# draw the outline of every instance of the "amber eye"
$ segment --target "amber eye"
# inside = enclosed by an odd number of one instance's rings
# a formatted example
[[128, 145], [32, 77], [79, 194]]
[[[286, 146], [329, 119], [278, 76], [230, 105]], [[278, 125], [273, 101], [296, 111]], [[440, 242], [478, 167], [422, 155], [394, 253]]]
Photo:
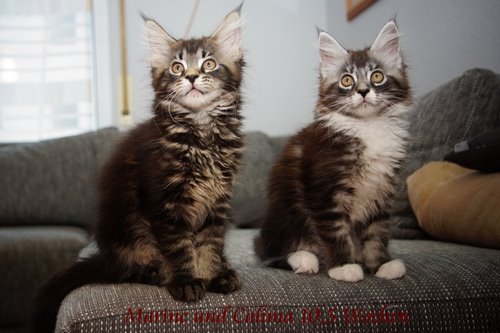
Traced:
[[181, 74], [184, 70], [184, 67], [182, 63], [178, 62], [174, 62], [171, 67], [171, 72], [176, 75], [177, 75]]
[[380, 84], [384, 81], [385, 77], [383, 73], [380, 71], [375, 71], [371, 74], [371, 78], [370, 79], [373, 84]]
[[217, 65], [214, 59], [208, 59], [204, 61], [202, 65], [202, 69], [205, 71], [211, 71], [215, 70], [215, 69]]
[[348, 74], [346, 74], [342, 76], [341, 81], [341, 86], [347, 88], [352, 86], [354, 82], [354, 78], [350, 75]]

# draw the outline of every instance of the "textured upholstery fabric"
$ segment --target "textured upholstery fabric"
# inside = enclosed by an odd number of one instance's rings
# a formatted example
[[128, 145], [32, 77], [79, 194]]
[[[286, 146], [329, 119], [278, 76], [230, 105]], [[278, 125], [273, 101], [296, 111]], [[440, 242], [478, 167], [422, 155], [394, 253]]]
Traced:
[[6, 146], [0, 148], [0, 219], [0, 225], [46, 225], [50, 224], [88, 226], [95, 222], [96, 210], [96, 185], [98, 169], [104, 162], [118, 136], [118, 130], [114, 128], [109, 128], [72, 137], [27, 144], [21, 144]]
[[500, 126], [500, 76], [488, 70], [480, 69], [473, 69], [466, 72], [461, 76], [419, 98], [416, 102], [410, 115], [410, 135], [411, 139], [407, 161], [402, 171], [394, 207], [392, 211], [391, 230], [394, 237], [401, 238], [415, 238], [423, 235], [417, 224], [415, 217], [410, 207], [407, 194], [406, 179], [410, 174], [426, 163], [435, 160], [442, 160], [448, 152], [452, 150], [455, 144], [464, 141], [482, 133]]
[[0, 232], [0, 270], [1, 274], [0, 293], [1, 297], [0, 308], [0, 333], [9, 327], [22, 326], [29, 317], [32, 309], [32, 300], [38, 287], [50, 276], [76, 260], [79, 251], [88, 241], [87, 232], [82, 229], [74, 227], [1, 227]]
[[[226, 252], [244, 280], [244, 286], [241, 291], [225, 296], [210, 293], [198, 303], [184, 303], [173, 301], [165, 289], [140, 284], [88, 285], [74, 291], [65, 299], [59, 315], [57, 332], [281, 332], [331, 332], [338, 331], [365, 332], [408, 331], [437, 332], [495, 332], [500, 328], [500, 258], [499, 251], [425, 240], [394, 240], [390, 248], [392, 253], [406, 262], [408, 273], [403, 279], [390, 281], [369, 277], [358, 283], [335, 282], [324, 273], [314, 276], [299, 276], [289, 271], [261, 267], [256, 261], [252, 248], [252, 242], [256, 229], [231, 230], [227, 238]], [[196, 313], [215, 315], [213, 323], [195, 323]], [[147, 323], [151, 311], [160, 313], [157, 322]], [[178, 315], [178, 322], [168, 322], [169, 314]], [[278, 315], [273, 319], [271, 312], [283, 314], [280, 323]], [[167, 322], [163, 322], [161, 311], [166, 311]], [[138, 309], [142, 309], [141, 324], [138, 318]], [[260, 306], [261, 310], [257, 318], [251, 316], [259, 311]], [[322, 316], [316, 321], [318, 310]], [[263, 320], [262, 311], [268, 314]]]
[[485, 173], [464, 168], [456, 164], [447, 162], [430, 162], [409, 176], [407, 180], [410, 203], [417, 217], [419, 226], [430, 235], [437, 239], [500, 249], [500, 173]]

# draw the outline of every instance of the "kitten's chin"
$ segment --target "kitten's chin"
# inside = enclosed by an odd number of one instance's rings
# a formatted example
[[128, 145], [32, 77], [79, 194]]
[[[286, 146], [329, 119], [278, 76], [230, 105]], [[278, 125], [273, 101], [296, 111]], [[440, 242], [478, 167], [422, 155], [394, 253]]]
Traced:
[[365, 101], [364, 101], [355, 105], [351, 108], [350, 113], [354, 116], [358, 118], [367, 118], [372, 116], [378, 114], [380, 107], [377, 106]]
[[184, 107], [193, 111], [197, 111], [211, 107], [215, 101], [218, 96], [216, 92], [204, 93], [198, 90], [194, 89], [183, 96], [177, 98], [177, 102]]
[[200, 98], [204, 93], [197, 89], [194, 88], [190, 90], [186, 95], [186, 96], [190, 96], [192, 98], [197, 99], [195, 98]]

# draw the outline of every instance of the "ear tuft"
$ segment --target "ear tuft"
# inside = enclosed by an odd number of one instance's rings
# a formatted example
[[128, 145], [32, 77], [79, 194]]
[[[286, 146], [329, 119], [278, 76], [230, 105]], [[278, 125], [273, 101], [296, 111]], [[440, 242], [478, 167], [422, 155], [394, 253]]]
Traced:
[[151, 64], [154, 67], [162, 67], [169, 65], [165, 62], [170, 55], [172, 47], [177, 41], [172, 37], [154, 20], [149, 18], [142, 14], [145, 24], [147, 34], [147, 38], [150, 44]]
[[244, 1], [242, 1], [239, 6], [234, 9], [233, 12], [237, 12], [241, 17], [241, 11], [244, 4]]
[[401, 68], [402, 64], [402, 58], [400, 50], [400, 34], [396, 24], [393, 19], [384, 25], [370, 49], [380, 60], [385, 62], [390, 66]]
[[318, 41], [320, 53], [320, 61], [321, 73], [323, 77], [330, 75], [334, 75], [344, 64], [348, 55], [348, 51], [343, 48], [336, 40], [327, 33], [318, 29], [319, 36], [318, 37]]
[[238, 9], [228, 14], [223, 21], [219, 26], [216, 31], [211, 37], [217, 45], [220, 51], [224, 56], [233, 61], [239, 60], [242, 56], [241, 33], [241, 29], [242, 23], [239, 11], [241, 8], [241, 4]]

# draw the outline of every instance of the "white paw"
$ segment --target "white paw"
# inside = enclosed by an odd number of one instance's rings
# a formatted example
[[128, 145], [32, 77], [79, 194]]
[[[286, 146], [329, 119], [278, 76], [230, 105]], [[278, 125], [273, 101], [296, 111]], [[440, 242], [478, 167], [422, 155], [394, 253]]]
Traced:
[[403, 277], [406, 273], [406, 269], [404, 264], [401, 260], [397, 259], [390, 261], [380, 266], [375, 275], [380, 278], [387, 279], [397, 279]]
[[360, 265], [356, 264], [346, 264], [339, 267], [332, 268], [328, 271], [328, 275], [335, 280], [351, 282], [356, 282], [362, 280], [364, 276], [363, 271]]
[[287, 261], [290, 266], [295, 273], [300, 274], [316, 274], [319, 270], [319, 263], [317, 257], [313, 253], [306, 251], [298, 251], [289, 255]]

